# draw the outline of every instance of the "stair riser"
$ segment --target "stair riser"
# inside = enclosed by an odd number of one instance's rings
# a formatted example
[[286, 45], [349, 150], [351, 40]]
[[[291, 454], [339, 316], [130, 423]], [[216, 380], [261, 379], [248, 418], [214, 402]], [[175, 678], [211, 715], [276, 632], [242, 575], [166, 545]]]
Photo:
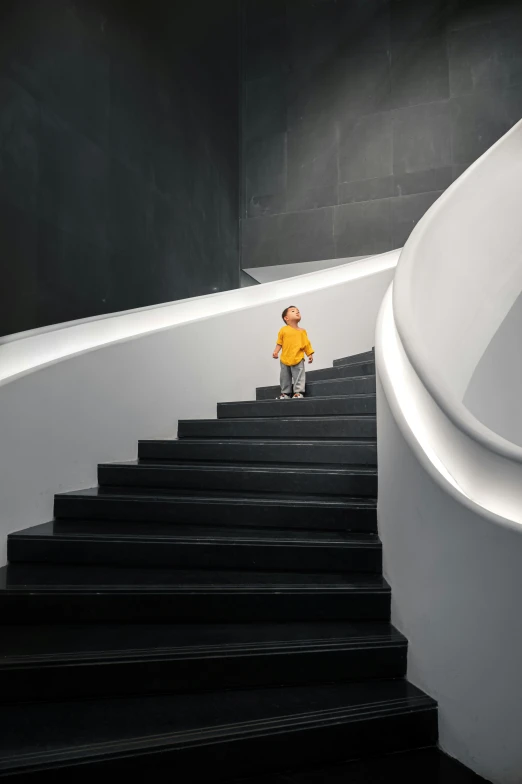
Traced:
[[293, 502], [292, 506], [249, 504], [244, 502], [215, 504], [202, 501], [188, 502], [181, 499], [175, 501], [169, 500], [89, 498], [70, 496], [56, 496], [54, 510], [56, 519], [139, 521], [200, 524], [205, 525], [235, 525], [240, 519], [244, 525], [253, 527], [284, 528], [315, 530], [377, 532], [376, 509], [346, 509], [341, 506], [299, 505]]
[[86, 540], [70, 541], [31, 539], [25, 536], [23, 540], [14, 538], [8, 540], [8, 557], [10, 562], [69, 563], [80, 564], [211, 569], [249, 569], [273, 571], [349, 572], [382, 573], [382, 558], [380, 547], [305, 547], [228, 544], [222, 545], [136, 541], [102, 541], [94, 542]]
[[310, 398], [282, 400], [253, 401], [226, 403], [220, 403], [217, 407], [217, 413], [218, 419], [261, 417], [288, 417], [328, 416], [332, 417], [352, 415], [371, 414], [376, 415], [376, 401], [374, 395], [359, 397], [321, 398]]
[[293, 594], [256, 592], [237, 594], [233, 591], [225, 593], [219, 591], [200, 593], [156, 593], [152, 590], [143, 591], [138, 588], [134, 595], [122, 595], [101, 589], [88, 594], [66, 591], [40, 594], [36, 588], [30, 593], [9, 592], [0, 597], [0, 622], [13, 624], [22, 623], [96, 623], [112, 621], [124, 623], [187, 622], [280, 622], [325, 620], [390, 620], [390, 594], [386, 592], [365, 592], [328, 593], [324, 588], [319, 594], [297, 591]]
[[143, 465], [134, 468], [115, 465], [100, 465], [98, 471], [99, 486], [110, 487], [131, 487], [188, 490], [251, 492], [330, 495], [373, 497], [377, 496], [377, 476], [373, 474], [357, 474], [353, 476], [340, 476], [326, 471], [315, 475], [303, 474], [296, 472], [288, 473], [284, 471], [250, 472], [246, 470], [217, 471], [200, 469], [188, 469], [176, 470], [175, 466], [164, 467], [155, 467]]
[[355, 355], [339, 358], [333, 360], [333, 366], [352, 364], [362, 362], [375, 362], [375, 353], [373, 349], [372, 350]]
[[160, 661], [144, 656], [142, 661], [85, 662], [47, 666], [10, 667], [7, 671], [0, 670], [0, 699], [3, 703], [18, 701], [54, 701], [62, 699], [112, 697], [133, 694], [176, 693], [274, 686], [283, 683], [291, 685], [353, 680], [365, 680], [403, 677], [406, 670], [407, 647], [403, 644], [386, 647], [352, 649], [254, 652], [216, 653], [208, 656], [168, 659], [168, 653]]
[[314, 370], [306, 370], [306, 378], [308, 382], [314, 382], [318, 380], [324, 380], [351, 377], [360, 376], [375, 375], [375, 362], [364, 362], [362, 363], [347, 364], [329, 368]]
[[377, 465], [377, 448], [375, 443], [352, 444], [348, 443], [329, 444], [304, 442], [297, 444], [273, 443], [253, 444], [249, 441], [234, 443], [224, 443], [218, 440], [214, 443], [201, 443], [184, 440], [167, 442], [140, 442], [138, 455], [141, 460], [163, 460], [180, 462], [187, 461], [197, 461], [223, 463], [308, 463], [315, 464], [322, 463], [348, 465]]
[[[313, 439], [376, 438], [376, 417], [365, 417], [342, 419], [303, 420], [297, 419], [257, 419], [231, 421], [223, 420], [180, 421], [178, 427], [178, 435], [180, 439], [191, 438], [236, 438]], [[298, 400], [294, 403], [307, 403], [303, 400]]]
[[[345, 395], [371, 394], [375, 393], [376, 385], [375, 377], [372, 376], [364, 378], [346, 378], [330, 380], [318, 381], [306, 384], [306, 398], [323, 397]], [[256, 400], [269, 400], [277, 398], [280, 393], [280, 386], [270, 386], [256, 389]]]
[[138, 750], [129, 755], [119, 755], [115, 760], [108, 755], [85, 765], [66, 763], [60, 767], [55, 761], [52, 768], [36, 769], [16, 778], [16, 782], [31, 782], [59, 784], [92, 784], [94, 775], [128, 776], [132, 778], [171, 777], [174, 769], [185, 783], [192, 784], [213, 781], [224, 781], [253, 773], [253, 759], [256, 773], [267, 773], [319, 764], [325, 761], [331, 764], [345, 760], [347, 756], [365, 757], [435, 746], [438, 737], [436, 708], [382, 716], [359, 721], [338, 719], [299, 726], [289, 731], [286, 727], [263, 734], [245, 734], [233, 739], [225, 738], [206, 746], [204, 741], [180, 744], [175, 748], [164, 747], [140, 754]]

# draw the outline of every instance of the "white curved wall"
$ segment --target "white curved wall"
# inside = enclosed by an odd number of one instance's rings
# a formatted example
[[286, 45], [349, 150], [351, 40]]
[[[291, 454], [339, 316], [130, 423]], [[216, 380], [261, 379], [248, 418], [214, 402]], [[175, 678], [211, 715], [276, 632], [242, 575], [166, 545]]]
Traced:
[[[519, 214], [522, 197], [522, 126], [521, 122], [447, 190], [418, 224], [402, 252], [393, 285], [383, 301], [376, 337], [379, 485], [378, 518], [384, 549], [384, 569], [392, 587], [392, 620], [410, 639], [408, 677], [440, 702], [440, 743], [445, 750], [495, 784], [522, 783], [522, 670], [522, 628], [518, 621], [522, 583], [522, 453], [516, 433], [522, 433], [517, 403], [522, 397], [522, 376], [519, 356], [508, 369], [512, 352], [520, 352], [521, 313], [516, 309], [522, 287], [522, 225]], [[515, 390], [502, 386], [512, 381]]]
[[397, 326], [407, 353], [428, 388], [447, 398], [454, 405], [461, 403], [472, 375], [488, 344], [522, 290], [522, 234], [520, 216], [522, 193], [522, 120], [478, 160], [447, 190], [417, 225], [405, 246], [397, 272], [394, 294], [394, 309]]
[[[504, 459], [474, 442], [448, 419], [419, 380], [402, 347], [393, 319], [391, 290], [384, 299], [378, 321], [376, 341], [379, 487], [378, 521], [384, 556], [384, 573], [392, 588], [392, 621], [409, 639], [408, 678], [439, 701], [441, 748], [495, 784], [519, 784], [522, 779], [522, 747], [519, 740], [522, 723], [522, 628], [518, 621], [522, 580], [522, 526], [515, 520], [522, 507], [511, 490], [517, 483], [517, 465], [506, 466]], [[504, 515], [495, 514], [494, 509], [504, 510]]]
[[464, 505], [456, 494], [449, 493], [445, 480], [430, 469], [429, 459], [421, 460], [418, 452], [404, 436], [406, 425], [396, 407], [392, 408], [379, 379], [377, 385], [379, 489], [378, 513], [379, 533], [383, 543], [384, 573], [392, 587], [392, 621], [409, 639], [408, 678], [438, 701], [440, 744], [442, 749], [494, 784], [519, 784], [522, 780], [522, 744], [520, 740], [522, 723], [522, 625], [520, 621], [520, 598], [522, 594], [522, 533], [483, 515], [479, 509]]
[[490, 342], [476, 367], [464, 396], [464, 404], [473, 415], [488, 428], [513, 443], [522, 447], [522, 296], [520, 294]]
[[0, 348], [0, 536], [4, 561], [6, 533], [51, 519], [54, 493], [96, 485], [97, 462], [135, 459], [138, 438], [175, 436], [178, 418], [214, 418], [217, 401], [253, 399], [256, 386], [278, 383], [278, 366], [271, 356], [284, 305], [298, 303], [316, 352], [314, 368], [328, 366], [334, 358], [366, 351], [373, 346], [376, 318], [382, 298], [393, 276], [399, 252], [392, 253], [292, 279], [189, 300], [165, 306], [72, 325], [4, 343]]

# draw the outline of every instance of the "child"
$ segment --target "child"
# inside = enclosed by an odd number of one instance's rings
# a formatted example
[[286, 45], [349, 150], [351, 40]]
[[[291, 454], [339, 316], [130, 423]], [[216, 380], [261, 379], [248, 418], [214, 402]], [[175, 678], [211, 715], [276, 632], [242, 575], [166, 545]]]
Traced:
[[282, 348], [280, 364], [280, 376], [281, 392], [279, 399], [290, 399], [293, 384], [294, 398], [302, 398], [305, 390], [305, 370], [304, 355], [308, 355], [308, 362], [312, 364], [314, 352], [307, 335], [306, 331], [298, 326], [301, 320], [301, 316], [298, 308], [294, 306], [289, 306], [282, 312], [282, 318], [286, 325], [279, 332], [276, 346], [273, 353], [273, 358], [277, 359]]

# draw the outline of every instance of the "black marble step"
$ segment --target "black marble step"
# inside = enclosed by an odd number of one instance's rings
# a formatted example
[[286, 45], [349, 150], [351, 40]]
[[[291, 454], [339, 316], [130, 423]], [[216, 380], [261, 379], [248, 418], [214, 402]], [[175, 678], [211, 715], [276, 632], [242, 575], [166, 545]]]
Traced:
[[272, 527], [314, 530], [344, 530], [376, 532], [376, 499], [358, 498], [339, 498], [291, 496], [276, 496], [272, 494], [196, 493], [166, 492], [129, 489], [92, 488], [56, 495], [54, 507], [55, 517], [63, 519], [110, 520], [181, 523], [254, 527]]
[[333, 360], [333, 366], [335, 367], [341, 365], [352, 364], [356, 362], [363, 362], [367, 361], [374, 362], [375, 358], [375, 353], [373, 348], [372, 350], [354, 355]]
[[192, 490], [251, 492], [332, 495], [354, 495], [360, 497], [375, 497], [377, 493], [377, 471], [375, 467], [365, 466], [353, 466], [347, 467], [326, 465], [310, 466], [249, 464], [177, 463], [128, 462], [130, 463], [99, 464], [98, 479], [100, 486], [156, 488]]
[[217, 571], [168, 569], [45, 564], [11, 564], [0, 569], [0, 623], [74, 623], [114, 621], [136, 623], [176, 622], [266, 622], [330, 620], [389, 620], [390, 606], [390, 588], [382, 577], [371, 575], [324, 574], [250, 571]]
[[32, 773], [38, 782], [93, 782], [93, 776], [102, 774], [128, 776], [132, 781], [174, 777], [184, 782], [221, 781], [254, 772], [259, 773], [371, 755], [430, 746], [437, 743], [437, 704], [416, 688], [401, 680], [383, 680], [355, 683], [216, 692], [186, 695], [160, 695], [29, 704], [9, 705], [0, 707], [0, 731], [3, 739], [0, 757], [0, 775]]
[[375, 375], [375, 362], [371, 361], [364, 362], [355, 362], [343, 365], [336, 365], [338, 366], [311, 370], [307, 364], [306, 368], [306, 376], [307, 382], [314, 382], [320, 380], [324, 380]]
[[333, 765], [286, 771], [282, 773], [264, 775], [235, 780], [228, 784], [389, 784], [395, 781], [401, 784], [476, 784], [487, 781], [465, 767], [436, 748], [427, 748], [368, 758]]
[[[270, 417], [204, 420], [181, 420], [178, 424], [178, 439], [194, 438], [275, 439], [327, 439], [331, 440], [348, 439], [376, 439], [376, 417], [367, 415], [361, 416], [318, 417]], [[296, 400], [289, 403], [305, 403], [305, 400]], [[275, 401], [283, 403], [286, 401]]]
[[140, 460], [160, 461], [194, 461], [228, 463], [240, 462], [245, 463], [257, 463], [318, 464], [322, 463], [352, 465], [377, 465], [377, 445], [375, 440], [364, 439], [338, 440], [302, 440], [222, 439], [178, 439], [139, 441], [138, 456]]
[[331, 572], [340, 571], [380, 573], [382, 568], [381, 544], [376, 534], [364, 533], [316, 533], [291, 530], [185, 526], [146, 523], [79, 521], [61, 521], [57, 520], [13, 533], [8, 536], [8, 559], [11, 563], [20, 562], [56, 563], [211, 569], [255, 569], [259, 570]]
[[227, 402], [218, 404], [217, 409], [218, 419], [259, 417], [287, 417], [327, 416], [334, 417], [352, 415], [370, 414], [375, 415], [376, 411], [376, 399], [375, 394], [367, 394], [363, 395], [349, 395], [334, 397], [316, 397], [297, 399], [250, 401]]
[[[376, 385], [376, 380], [375, 375], [357, 377], [337, 378], [322, 380], [318, 380], [310, 382], [307, 377], [306, 386], [305, 398], [351, 395], [370, 394], [375, 393]], [[270, 386], [268, 387], [261, 387], [256, 390], [256, 400], [272, 400], [277, 398], [280, 393], [280, 386]]]
[[406, 672], [407, 640], [388, 623], [319, 623], [214, 624], [210, 625], [180, 624], [3, 626], [0, 641], [0, 702], [58, 700], [76, 697], [89, 698], [143, 694], [220, 690], [250, 687], [391, 678], [401, 678]]

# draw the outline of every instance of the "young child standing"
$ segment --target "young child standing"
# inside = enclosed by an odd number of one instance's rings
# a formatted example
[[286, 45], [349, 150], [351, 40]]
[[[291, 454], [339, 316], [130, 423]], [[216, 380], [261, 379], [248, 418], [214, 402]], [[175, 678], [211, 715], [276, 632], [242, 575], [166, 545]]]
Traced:
[[287, 399], [291, 396], [293, 382], [293, 398], [302, 398], [305, 390], [305, 371], [304, 354], [308, 356], [308, 362], [312, 364], [314, 351], [307, 336], [307, 331], [298, 326], [301, 319], [299, 309], [295, 306], [289, 306], [283, 311], [282, 316], [285, 326], [279, 330], [276, 347], [273, 352], [273, 358], [277, 359], [281, 350], [280, 369], [280, 377], [281, 393], [278, 399]]

